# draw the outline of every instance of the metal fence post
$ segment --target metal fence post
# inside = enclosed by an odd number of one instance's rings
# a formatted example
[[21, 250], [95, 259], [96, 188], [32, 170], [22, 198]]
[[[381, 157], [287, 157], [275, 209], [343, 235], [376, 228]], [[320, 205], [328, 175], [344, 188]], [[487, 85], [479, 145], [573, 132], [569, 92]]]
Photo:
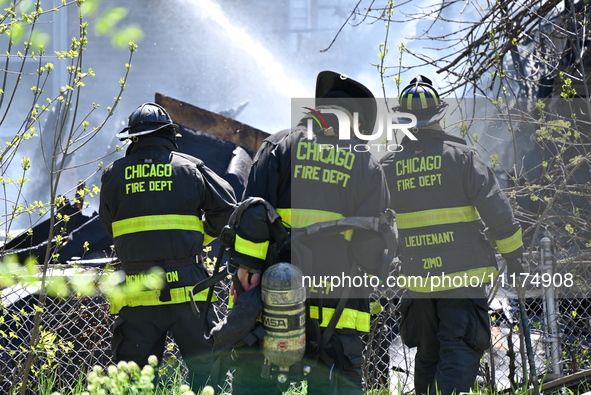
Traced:
[[[546, 315], [548, 332], [546, 341], [550, 344], [550, 354], [551, 370], [553, 374], [562, 375], [561, 353], [560, 334], [558, 320], [558, 315], [556, 302], [555, 291], [551, 281], [549, 286], [544, 288], [544, 294], [546, 310]], [[554, 274], [552, 247], [552, 242], [549, 237], [544, 237], [541, 241], [541, 256], [539, 269], [542, 275], [547, 274], [552, 281]]]

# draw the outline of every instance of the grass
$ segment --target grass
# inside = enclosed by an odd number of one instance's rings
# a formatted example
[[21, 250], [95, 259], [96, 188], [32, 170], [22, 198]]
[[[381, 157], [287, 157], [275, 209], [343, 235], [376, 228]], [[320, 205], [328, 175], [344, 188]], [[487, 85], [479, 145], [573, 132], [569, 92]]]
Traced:
[[180, 379], [180, 369], [173, 377], [173, 382], [165, 385], [154, 385], [158, 361], [153, 355], [149, 360], [149, 364], [141, 368], [134, 362], [121, 361], [116, 365], [110, 365], [105, 369], [97, 365], [85, 375], [81, 375], [77, 382], [73, 384], [71, 388], [58, 388], [56, 377], [52, 376], [39, 376], [39, 395], [172, 395], [213, 395], [213, 388], [207, 387], [199, 394], [195, 394], [186, 383]]
[[[110, 365], [105, 369], [96, 365], [89, 373], [80, 376], [76, 383], [72, 383], [70, 388], [55, 388], [59, 386], [56, 377], [39, 375], [39, 395], [214, 395], [214, 389], [208, 386], [198, 394], [192, 391], [182, 378], [181, 369], [177, 366], [177, 372], [170, 376], [165, 385], [154, 385], [157, 367], [157, 360], [154, 356], [149, 359], [149, 364], [141, 368], [134, 362], [120, 362], [116, 365]], [[403, 395], [402, 389], [398, 389], [394, 394], [388, 389], [382, 388], [366, 391], [365, 395]], [[302, 385], [292, 386], [283, 395], [307, 395], [305, 381]], [[505, 392], [495, 392], [488, 389], [482, 389], [465, 395], [497, 395]], [[577, 395], [585, 391], [574, 391], [567, 388], [563, 388], [553, 394], [560, 395]], [[512, 395], [531, 395], [532, 392], [524, 388], [513, 390]], [[10, 395], [17, 395], [17, 391]]]

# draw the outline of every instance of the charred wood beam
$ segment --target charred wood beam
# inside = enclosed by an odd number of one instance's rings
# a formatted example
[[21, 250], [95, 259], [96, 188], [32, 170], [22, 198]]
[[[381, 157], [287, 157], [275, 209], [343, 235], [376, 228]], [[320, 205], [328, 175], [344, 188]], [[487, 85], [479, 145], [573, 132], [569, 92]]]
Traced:
[[174, 122], [194, 130], [205, 132], [231, 142], [246, 149], [253, 155], [255, 154], [265, 138], [269, 136], [269, 134], [251, 126], [221, 115], [178, 100], [156, 92], [155, 97], [155, 102], [165, 108]]

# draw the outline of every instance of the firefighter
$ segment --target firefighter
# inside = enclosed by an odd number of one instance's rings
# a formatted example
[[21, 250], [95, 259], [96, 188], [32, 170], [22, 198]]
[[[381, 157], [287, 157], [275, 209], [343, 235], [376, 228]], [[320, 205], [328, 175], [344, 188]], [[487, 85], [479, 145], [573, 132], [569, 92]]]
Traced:
[[[303, 118], [297, 127], [272, 134], [263, 142], [252, 165], [244, 195], [244, 201], [255, 197], [264, 199], [275, 210], [269, 210], [262, 204], [254, 204], [244, 212], [237, 228], [231, 260], [241, 266], [234, 282], [238, 301], [254, 289], [266, 267], [275, 262], [289, 262], [301, 268], [305, 277], [317, 279], [332, 275], [362, 278], [365, 273], [380, 274], [383, 270], [386, 241], [369, 230], [351, 230], [323, 235], [314, 231], [295, 245], [293, 230], [305, 228], [318, 223], [357, 216], [376, 218], [388, 208], [389, 193], [383, 172], [378, 162], [366, 150], [351, 148], [364, 143], [352, 137], [352, 130], [340, 130], [339, 116], [321, 109], [338, 110], [352, 122], [359, 118], [359, 130], [371, 134], [378, 109], [373, 94], [362, 84], [334, 71], [323, 71], [316, 78], [316, 107], [310, 114], [322, 114], [323, 123], [317, 125], [311, 116]], [[311, 368], [306, 377], [308, 394], [362, 394], [362, 369], [364, 344], [360, 335], [370, 329], [369, 287], [318, 281], [309, 288], [306, 325], [306, 346], [305, 361]], [[270, 394], [278, 392], [276, 384], [269, 380], [261, 379], [262, 358], [259, 345], [239, 350], [233, 381], [233, 394]], [[281, 233], [264, 226], [253, 227], [253, 223], [272, 222], [269, 212], [276, 210], [283, 224], [291, 234], [291, 243], [282, 249], [278, 244]], [[313, 132], [309, 134], [311, 124]]]
[[464, 140], [444, 132], [439, 122], [445, 115], [447, 104], [440, 98], [430, 79], [419, 75], [400, 93], [398, 112], [415, 114], [417, 122], [413, 140], [406, 136], [401, 143], [403, 149], [399, 152], [388, 153], [381, 161], [392, 197], [391, 208], [395, 211], [399, 238], [399, 255], [401, 262], [400, 286], [407, 288], [399, 306], [401, 315], [400, 332], [403, 342], [409, 347], [417, 347], [414, 377], [416, 394], [450, 394], [470, 391], [477, 376], [480, 360], [490, 343], [490, 326], [484, 284], [493, 282], [498, 272], [494, 247], [506, 258], [509, 274], [522, 272], [521, 262], [523, 253], [521, 229], [514, 218], [510, 203], [500, 188], [493, 172], [486, 165], [474, 149], [467, 146]]
[[[203, 247], [218, 236], [227, 222], [236, 202], [232, 187], [196, 158], [177, 152], [177, 128], [164, 108], [154, 103], [144, 103], [131, 113], [127, 127], [116, 135], [121, 140], [131, 140], [125, 156], [106, 167], [102, 175], [99, 214], [101, 223], [105, 230], [114, 240], [115, 251], [125, 274], [125, 285], [136, 287], [121, 300], [111, 300], [111, 313], [117, 315], [113, 329], [112, 349], [115, 361], [133, 361], [142, 366], [146, 365], [149, 356], [156, 355], [161, 361], [168, 331], [172, 335], [188, 368], [191, 387], [196, 392], [206, 384], [210, 371], [211, 344], [203, 337], [202, 321], [193, 313], [188, 292], [194, 284], [209, 276], [202, 260]], [[163, 278], [164, 285], [159, 291], [149, 290], [149, 282], [156, 277]], [[194, 295], [198, 305], [204, 304], [205, 294]]]

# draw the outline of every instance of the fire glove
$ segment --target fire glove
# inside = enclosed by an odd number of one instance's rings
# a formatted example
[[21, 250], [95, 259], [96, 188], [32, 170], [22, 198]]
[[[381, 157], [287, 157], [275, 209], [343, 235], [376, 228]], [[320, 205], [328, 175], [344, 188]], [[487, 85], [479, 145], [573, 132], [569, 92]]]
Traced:
[[521, 256], [519, 257], [505, 257], [506, 263], [506, 274], [510, 277], [519, 276], [523, 273], [529, 273], [529, 268], [526, 263], [525, 259]]
[[259, 337], [257, 321], [263, 309], [260, 286], [256, 286], [240, 294], [235, 300], [233, 307], [228, 315], [211, 330], [210, 334], [214, 341], [214, 350], [219, 352], [244, 345], [252, 345]]

